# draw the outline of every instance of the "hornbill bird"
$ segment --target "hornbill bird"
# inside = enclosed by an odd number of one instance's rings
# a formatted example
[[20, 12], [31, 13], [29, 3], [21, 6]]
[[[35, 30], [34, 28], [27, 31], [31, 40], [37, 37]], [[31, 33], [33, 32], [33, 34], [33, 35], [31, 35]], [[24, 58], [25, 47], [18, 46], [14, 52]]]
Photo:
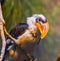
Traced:
[[[39, 42], [41, 38], [42, 39], [47, 35], [49, 28], [49, 26], [48, 21], [44, 15], [40, 14], [35, 14], [30, 17], [27, 17], [27, 23], [20, 23], [15, 26], [10, 32], [10, 35], [17, 40], [14, 42], [13, 40], [9, 39], [7, 41], [7, 45], [6, 52], [4, 57], [4, 61], [29, 61], [30, 58], [31, 60], [32, 61], [33, 61], [32, 56], [32, 52], [35, 48]], [[29, 59], [24, 59], [27, 57], [29, 57]], [[16, 42], [16, 43], [15, 44], [15, 42]], [[21, 52], [22, 52], [22, 53], [21, 54]], [[23, 55], [24, 54], [26, 55]]]

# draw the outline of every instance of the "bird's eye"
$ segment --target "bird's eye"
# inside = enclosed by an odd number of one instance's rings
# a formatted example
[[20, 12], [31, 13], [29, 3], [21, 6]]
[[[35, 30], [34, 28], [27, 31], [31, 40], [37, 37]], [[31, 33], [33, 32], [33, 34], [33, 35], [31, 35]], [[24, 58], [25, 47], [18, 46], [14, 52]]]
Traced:
[[40, 22], [45, 23], [47, 22], [47, 19], [43, 20], [45, 19], [40, 18], [36, 18], [36, 22]]
[[36, 22], [39, 22], [40, 21], [39, 18], [36, 18]]

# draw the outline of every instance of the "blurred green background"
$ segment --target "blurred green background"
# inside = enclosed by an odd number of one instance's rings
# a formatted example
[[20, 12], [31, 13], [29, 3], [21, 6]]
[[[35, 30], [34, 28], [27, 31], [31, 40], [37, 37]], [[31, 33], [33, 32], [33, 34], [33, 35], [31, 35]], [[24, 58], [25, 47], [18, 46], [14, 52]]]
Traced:
[[34, 52], [34, 56], [38, 58], [38, 61], [54, 61], [58, 54], [60, 54], [60, 0], [5, 0], [3, 7], [2, 5], [3, 15], [6, 22], [6, 26], [9, 32], [11, 29], [12, 28], [17, 24], [21, 22], [26, 22], [26, 18], [29, 16], [33, 15], [34, 14], [42, 14], [46, 16], [48, 20], [50, 27], [48, 35], [42, 40], [41, 40], [39, 44]]

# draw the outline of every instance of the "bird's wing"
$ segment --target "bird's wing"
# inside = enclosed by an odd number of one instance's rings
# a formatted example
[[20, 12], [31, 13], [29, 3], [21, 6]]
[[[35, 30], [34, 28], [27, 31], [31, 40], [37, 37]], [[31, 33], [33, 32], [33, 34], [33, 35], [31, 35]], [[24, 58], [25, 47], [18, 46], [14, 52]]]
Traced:
[[15, 38], [18, 39], [16, 38], [23, 34], [28, 27], [28, 24], [24, 23], [20, 23], [14, 27], [10, 32], [10, 35]]
[[[23, 34], [28, 27], [29, 26], [25, 23], [20, 23], [14, 27], [10, 32], [10, 35], [15, 38], [17, 39], [19, 36]], [[14, 42], [9, 38], [7, 40], [7, 45], [6, 49], [9, 50], [14, 46]]]

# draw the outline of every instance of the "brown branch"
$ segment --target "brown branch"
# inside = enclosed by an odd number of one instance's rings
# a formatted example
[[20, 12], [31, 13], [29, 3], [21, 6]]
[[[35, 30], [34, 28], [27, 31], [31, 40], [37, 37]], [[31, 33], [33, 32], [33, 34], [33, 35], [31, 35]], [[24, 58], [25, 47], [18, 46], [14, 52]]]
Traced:
[[2, 47], [1, 52], [0, 61], [2, 61], [5, 53], [6, 43], [5, 35], [4, 34], [3, 25], [5, 22], [3, 18], [1, 7], [1, 2], [0, 4], [0, 29], [2, 42]]
[[13, 40], [13, 43], [14, 41], [17, 45], [16, 39], [11, 36], [7, 31], [4, 25], [4, 30], [6, 35]]

